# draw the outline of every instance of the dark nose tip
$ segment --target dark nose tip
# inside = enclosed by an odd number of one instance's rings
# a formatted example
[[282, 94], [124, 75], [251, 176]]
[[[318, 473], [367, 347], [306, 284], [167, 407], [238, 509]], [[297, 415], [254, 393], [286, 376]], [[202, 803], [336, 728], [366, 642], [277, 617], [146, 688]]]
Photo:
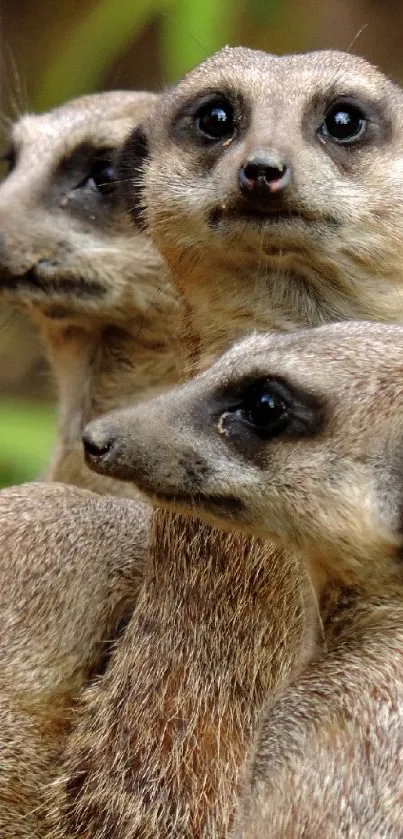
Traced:
[[291, 169], [287, 162], [281, 157], [274, 154], [262, 155], [264, 154], [255, 154], [248, 159], [240, 169], [239, 174], [239, 183], [242, 194], [246, 197], [254, 198], [259, 197], [263, 198], [277, 195], [287, 187], [291, 180]]
[[92, 461], [101, 459], [110, 452], [114, 445], [115, 439], [109, 432], [94, 428], [90, 426], [84, 432], [82, 436], [83, 445], [86, 458]]

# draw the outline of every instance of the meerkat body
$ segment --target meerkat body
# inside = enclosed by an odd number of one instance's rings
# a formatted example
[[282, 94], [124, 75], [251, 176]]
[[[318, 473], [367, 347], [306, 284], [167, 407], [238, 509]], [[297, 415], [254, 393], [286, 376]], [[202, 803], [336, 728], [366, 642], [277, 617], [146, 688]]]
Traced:
[[[275, 551], [269, 564], [265, 544], [200, 527], [200, 523], [166, 513], [154, 519], [149, 557], [136, 607], [100, 681], [87, 688], [76, 708], [76, 723], [66, 743], [57, 779], [49, 793], [50, 837], [151, 837], [207, 838], [228, 836], [239, 789], [240, 771], [266, 697], [288, 681], [310, 658], [316, 646], [316, 612], [309, 614], [312, 592], [303, 590], [298, 579], [288, 574], [288, 552]], [[272, 574], [278, 587], [273, 591]]]
[[[153, 501], [192, 515], [196, 513], [216, 525], [275, 540], [282, 550], [295, 546], [303, 557], [318, 600], [323, 626], [325, 647], [296, 680], [268, 702], [252, 757], [234, 833], [235, 837], [295, 837], [383, 836], [400, 838], [403, 819], [402, 784], [403, 758], [403, 619], [402, 518], [403, 484], [401, 423], [403, 412], [403, 327], [352, 322], [286, 335], [252, 336], [228, 352], [213, 368], [193, 381], [147, 405], [123, 411], [90, 426], [86, 434], [89, 461], [100, 471], [133, 480]], [[263, 658], [256, 649], [255, 674]]]
[[158, 97], [150, 93], [112, 92], [82, 97], [45, 114], [23, 116], [12, 128], [6, 157], [10, 169], [0, 187], [0, 228], [2, 236], [0, 259], [0, 295], [25, 308], [38, 325], [58, 383], [60, 412], [58, 443], [47, 478], [75, 484], [104, 493], [125, 492], [121, 485], [95, 480], [84, 466], [80, 438], [87, 421], [146, 394], [155, 394], [177, 381], [178, 371], [175, 353], [175, 336], [178, 308], [172, 286], [163, 270], [160, 257], [147, 236], [136, 229], [118, 199], [114, 163], [117, 150], [132, 127], [149, 114]]
[[45, 834], [45, 806], [63, 747], [74, 719], [74, 705], [81, 688], [103, 670], [122, 625], [133, 609], [148, 553], [150, 516], [147, 505], [108, 497], [104, 498], [85, 490], [50, 483], [25, 485], [4, 490], [0, 493], [1, 544], [0, 561], [0, 593], [3, 630], [0, 646], [0, 835], [8, 839], [41, 839]]

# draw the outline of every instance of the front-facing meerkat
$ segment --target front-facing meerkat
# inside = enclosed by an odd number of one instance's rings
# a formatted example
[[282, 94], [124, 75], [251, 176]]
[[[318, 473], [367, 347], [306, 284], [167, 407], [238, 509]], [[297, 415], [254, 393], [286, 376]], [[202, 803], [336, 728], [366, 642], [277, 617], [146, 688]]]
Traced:
[[134, 204], [140, 162], [144, 164], [143, 206], [151, 235], [169, 265], [174, 281], [190, 309], [191, 332], [205, 359], [252, 329], [290, 329], [353, 317], [389, 321], [401, 318], [403, 311], [403, 277], [401, 253], [403, 218], [401, 195], [403, 187], [403, 96], [401, 90], [362, 58], [334, 51], [280, 57], [242, 48], [225, 48], [188, 73], [179, 84], [161, 97], [144, 128], [137, 129], [124, 147], [120, 165], [129, 204]]
[[153, 501], [192, 515], [197, 513], [216, 525], [274, 539], [281, 548], [295, 546], [305, 561], [320, 607], [326, 647], [293, 683], [269, 703], [259, 735], [235, 833], [240, 838], [286, 837], [290, 839], [386, 836], [395, 839], [401, 836], [403, 813], [401, 778], [403, 767], [403, 624], [402, 507], [403, 327], [351, 322], [285, 335], [258, 335], [245, 339], [200, 377], [148, 404], [123, 411], [92, 424], [87, 431], [88, 457], [100, 471], [133, 480]]
[[162, 267], [160, 257], [147, 235], [136, 228], [119, 200], [115, 164], [116, 152], [133, 126], [148, 116], [158, 98], [155, 94], [119, 91], [83, 96], [43, 115], [24, 115], [12, 127], [5, 156], [9, 170], [0, 187], [0, 294], [6, 299], [25, 307], [40, 329], [58, 383], [60, 408], [58, 445], [47, 477], [117, 495], [125, 489], [109, 481], [94, 481], [83, 462], [80, 438], [87, 421], [144, 394], [154, 394], [178, 379], [175, 347], [177, 305], [172, 287]]

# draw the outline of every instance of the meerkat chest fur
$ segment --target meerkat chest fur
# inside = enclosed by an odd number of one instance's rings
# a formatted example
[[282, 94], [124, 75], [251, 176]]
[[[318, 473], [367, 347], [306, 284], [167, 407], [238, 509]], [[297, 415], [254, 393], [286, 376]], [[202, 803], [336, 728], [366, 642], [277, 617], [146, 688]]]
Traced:
[[[275, 566], [268, 564], [265, 544], [245, 538], [242, 542], [196, 521], [189, 521], [160, 510], [153, 519], [152, 561], [133, 618], [100, 690], [88, 691], [77, 730], [71, 736], [63, 769], [68, 782], [57, 789], [57, 822], [61, 835], [72, 836], [81, 831], [95, 837], [129, 835], [199, 837], [227, 837], [232, 821], [241, 768], [250, 736], [265, 698], [278, 683], [282, 684], [309, 658], [315, 642], [312, 621], [308, 621], [297, 575], [287, 575], [282, 586], [273, 591], [272, 576], [284, 578], [281, 568], [288, 561], [285, 553], [271, 557]], [[121, 780], [125, 777], [126, 792], [122, 795]]]

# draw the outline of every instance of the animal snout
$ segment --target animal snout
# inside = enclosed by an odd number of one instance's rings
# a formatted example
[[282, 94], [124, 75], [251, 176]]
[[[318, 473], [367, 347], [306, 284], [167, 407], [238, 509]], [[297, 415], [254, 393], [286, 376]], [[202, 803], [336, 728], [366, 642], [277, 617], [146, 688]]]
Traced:
[[97, 465], [101, 466], [107, 455], [111, 455], [118, 444], [119, 438], [112, 430], [104, 427], [98, 423], [93, 423], [86, 428], [82, 436], [82, 440], [84, 448], [85, 457], [89, 465]]
[[278, 195], [288, 186], [291, 181], [292, 173], [290, 165], [281, 155], [274, 153], [269, 153], [257, 152], [250, 156], [241, 167], [239, 171], [239, 184], [241, 192], [245, 197], [252, 198], [265, 198]]

